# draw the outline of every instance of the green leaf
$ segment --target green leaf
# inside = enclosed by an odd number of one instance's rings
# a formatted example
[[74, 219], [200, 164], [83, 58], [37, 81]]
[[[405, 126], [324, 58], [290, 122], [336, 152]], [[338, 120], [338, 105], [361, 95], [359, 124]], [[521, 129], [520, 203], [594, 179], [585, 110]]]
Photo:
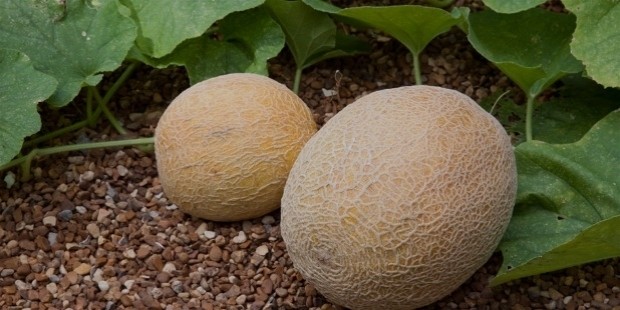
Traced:
[[186, 67], [192, 84], [208, 78], [228, 73], [239, 72], [248, 72], [267, 75], [267, 60], [277, 56], [284, 46], [284, 35], [280, 27], [263, 7], [258, 7], [247, 11], [232, 13], [219, 22], [218, 35], [222, 38], [218, 40], [207, 34], [184, 42], [170, 54], [160, 59], [155, 59], [141, 55], [132, 54], [142, 61], [156, 67], [166, 67], [171, 64], [182, 65]]
[[354, 55], [356, 54], [367, 53], [371, 50], [371, 46], [367, 42], [360, 39], [356, 37], [337, 32], [335, 39], [335, 44], [334, 48], [324, 53], [320, 53], [313, 55], [306, 61], [306, 65], [304, 68], [315, 64], [327, 59]]
[[0, 47], [18, 50], [30, 57], [36, 69], [52, 76], [58, 80], [58, 88], [48, 102], [55, 106], [63, 106], [76, 96], [84, 84], [95, 85], [101, 80], [101, 72], [116, 70], [125, 58], [136, 37], [136, 27], [128, 16], [127, 8], [118, 5], [116, 1], [97, 1], [67, 0], [66, 3], [50, 0], [2, 0], [0, 6]]
[[160, 58], [170, 53], [184, 40], [200, 36], [217, 21], [234, 12], [250, 9], [261, 5], [265, 0], [226, 0], [192, 1], [150, 0], [122, 0], [124, 4], [131, 8], [133, 17], [140, 27], [140, 34], [136, 43], [141, 52], [151, 57]]
[[515, 211], [512, 220], [500, 246], [505, 261], [492, 284], [498, 284], [518, 278], [612, 257], [620, 256], [620, 245], [618, 241], [618, 228], [620, 224], [620, 143], [620, 110], [616, 110], [595, 124], [581, 140], [570, 144], [551, 144], [539, 141], [524, 142], [518, 146], [515, 151], [519, 176], [519, 186]]
[[567, 9], [576, 15], [577, 20], [577, 24], [570, 47], [574, 55], [584, 63], [588, 75], [601, 84], [608, 87], [620, 87], [620, 77], [618, 73], [620, 70], [620, 53], [617, 52], [620, 48], [620, 41], [617, 39], [620, 35], [620, 2], [609, 0], [598, 1], [578, 0], [563, 0], [563, 3]]
[[0, 166], [8, 162], [20, 152], [25, 137], [32, 135], [40, 130], [41, 122], [37, 109], [37, 104], [52, 95], [56, 89], [57, 81], [52, 77], [35, 70], [29, 58], [21, 52], [10, 50], [0, 49]]
[[421, 70], [419, 63], [419, 55], [429, 42], [439, 35], [448, 31], [455, 25], [463, 29], [470, 10], [463, 8], [456, 8], [451, 13], [439, 8], [415, 5], [373, 6], [365, 6], [340, 9], [321, 0], [302, 0], [307, 4], [320, 11], [332, 14], [341, 20], [357, 27], [369, 27], [378, 29], [392, 36], [408, 48], [413, 57], [413, 71], [416, 84], [422, 84]]
[[293, 88], [294, 93], [298, 93], [302, 70], [318, 62], [329, 58], [345, 56], [369, 52], [370, 46], [351, 36], [338, 33], [334, 22], [326, 13], [316, 10], [299, 0], [295, 1], [277, 0], [266, 0], [266, 4], [273, 17], [280, 25], [285, 34], [286, 43], [294, 58], [296, 66]]
[[571, 55], [569, 45], [572, 33], [575, 26], [575, 19], [573, 15], [554, 13], [535, 8], [530, 10], [514, 14], [501, 14], [489, 10], [470, 14], [468, 39], [475, 49], [486, 58], [492, 62], [518, 85], [529, 97], [535, 97], [553, 83], [566, 74], [579, 72], [583, 69], [581, 63]]
[[[561, 80], [563, 85], [560, 89], [558, 97], [536, 105], [533, 115], [534, 139], [550, 143], [573, 143], [582, 138], [594, 124], [613, 111], [620, 108], [620, 90], [612, 89], [606, 89], [589, 79], [576, 75], [569, 75]], [[524, 141], [524, 132], [525, 106], [517, 104], [507, 96], [495, 103], [498, 96], [494, 95], [486, 98], [479, 103], [488, 112], [493, 106], [493, 113], [506, 128], [508, 132], [517, 136], [513, 143], [518, 144]]]
[[314, 10], [300, 1], [272, 0], [267, 0], [266, 3], [274, 18], [280, 25], [285, 34], [287, 44], [294, 58], [296, 65], [300, 68], [305, 68], [312, 64], [310, 60], [333, 50], [336, 45], [336, 27], [334, 23], [327, 14]]
[[347, 21], [356, 25], [363, 25], [381, 30], [392, 36], [407, 47], [414, 55], [418, 55], [428, 44], [433, 39], [439, 35], [446, 32], [461, 21], [463, 15], [461, 10], [457, 10], [452, 13], [438, 8], [416, 5], [372, 6], [365, 6], [340, 9], [321, 0], [304, 0], [305, 3], [311, 6], [315, 9], [334, 14]]
[[533, 8], [545, 2], [547, 0], [483, 0], [484, 4], [493, 10], [500, 13], [515, 13], [529, 9]]

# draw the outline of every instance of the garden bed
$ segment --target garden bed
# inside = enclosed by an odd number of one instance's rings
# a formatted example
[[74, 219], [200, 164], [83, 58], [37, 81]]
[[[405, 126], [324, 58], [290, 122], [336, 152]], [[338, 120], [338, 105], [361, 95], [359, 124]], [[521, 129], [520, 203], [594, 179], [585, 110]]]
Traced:
[[[41, 158], [32, 164], [33, 178], [8, 188], [3, 182], [0, 187], [0, 309], [336, 309], [295, 271], [280, 235], [278, 211], [251, 221], [220, 223], [193, 218], [181, 212], [167, 199], [159, 181], [152, 150], [141, 148], [114, 148], [74, 152]], [[620, 309], [620, 265], [616, 259], [517, 280], [494, 287], [489, 286], [489, 280], [500, 269], [501, 255], [497, 253], [456, 291], [426, 309]], [[305, 70], [300, 88], [300, 96], [310, 107], [319, 126], [358, 97], [376, 90], [412, 84], [412, 60], [409, 51], [397, 41], [378, 32], [369, 31], [359, 34], [372, 42], [371, 54], [324, 61]], [[520, 89], [472, 48], [462, 31], [454, 29], [435, 40], [425, 49], [420, 58], [423, 83], [459, 90], [479, 102], [506, 90], [516, 102], [525, 102]], [[158, 119], [169, 102], [190, 84], [183, 68], [153, 69], [144, 65], [137, 69], [110, 103], [110, 108], [129, 132], [126, 137], [152, 137]], [[50, 145], [89, 141], [105, 141], [121, 138], [112, 126], [103, 118], [96, 125], [49, 141]], [[291, 54], [285, 51], [269, 62], [269, 75], [292, 88], [295, 67]], [[44, 129], [50, 130], [82, 118], [78, 107], [70, 105], [58, 111], [44, 108]], [[121, 69], [104, 79], [103, 91], [119, 76]], [[86, 98], [84, 94], [75, 100], [80, 106]]]

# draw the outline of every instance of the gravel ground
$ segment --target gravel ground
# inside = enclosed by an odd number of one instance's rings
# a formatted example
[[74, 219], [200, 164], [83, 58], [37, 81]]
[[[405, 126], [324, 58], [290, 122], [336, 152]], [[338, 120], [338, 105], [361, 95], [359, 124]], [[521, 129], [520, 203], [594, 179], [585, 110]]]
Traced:
[[[43, 158], [33, 164], [33, 180], [17, 184], [10, 189], [0, 184], [0, 309], [340, 309], [327, 301], [295, 271], [280, 235], [278, 211], [251, 221], [219, 223], [192, 218], [179, 211], [166, 197], [159, 182], [152, 152], [127, 148], [80, 152]], [[519, 280], [493, 288], [487, 287], [488, 279], [497, 272], [501, 259], [497, 254], [453, 294], [426, 309], [620, 309], [620, 267], [616, 259]], [[354, 99], [375, 90], [411, 84], [411, 61], [406, 50], [398, 43], [378, 33], [360, 33], [372, 39], [375, 49], [371, 55], [328, 61], [305, 71], [300, 94], [312, 109], [318, 124], [322, 124]], [[519, 96], [519, 91], [502, 75], [483, 60], [471, 49], [462, 33], [454, 31], [433, 42], [422, 56], [423, 72], [426, 84], [458, 89], [478, 101], [498, 91], [512, 89], [511, 95]], [[163, 109], [181, 91], [189, 85], [181, 69], [154, 70], [143, 68], [120, 91], [112, 107], [134, 136], [150, 136]], [[93, 141], [119, 138], [104, 120], [96, 129], [86, 129], [52, 142]], [[269, 65], [272, 77], [291, 86], [293, 74], [290, 55], [285, 52]], [[73, 106], [62, 110], [68, 119], [46, 117], [46, 127], [50, 129], [80, 116]], [[337, 95], [326, 97], [323, 90], [335, 90]]]

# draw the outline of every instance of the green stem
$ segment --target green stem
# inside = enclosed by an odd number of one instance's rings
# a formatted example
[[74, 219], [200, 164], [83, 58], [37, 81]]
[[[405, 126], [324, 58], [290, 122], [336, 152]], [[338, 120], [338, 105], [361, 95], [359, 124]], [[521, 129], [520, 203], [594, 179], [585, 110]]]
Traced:
[[94, 87], [91, 87], [95, 96], [95, 97], [98, 102], [98, 106], [104, 114], [113, 127], [114, 127], [119, 134], [123, 135], [127, 134], [127, 132], [123, 127], [119, 120], [114, 116], [107, 106], [107, 102], [104, 101]]
[[89, 126], [93, 127], [96, 123], [96, 119], [93, 114], [93, 106], [92, 102], [93, 98], [93, 93], [91, 88], [88, 88], [87, 92], [86, 105], [87, 122]]
[[297, 67], [295, 72], [293, 88], [294, 93], [297, 94], [299, 93], [299, 89], [301, 77], [301, 75], [303, 68]]
[[430, 7], [431, 6], [439, 8], [444, 8], [450, 5], [455, 1], [453, 0], [426, 0], [426, 1]]
[[90, 124], [89, 123], [88, 119], [87, 119], [62, 128], [49, 133], [30, 140], [24, 143], [22, 147], [33, 147], [40, 143], [45, 142], [73, 131], [77, 130]]
[[526, 111], [525, 129], [526, 137], [526, 141], [531, 141], [533, 136], [532, 131], [532, 118], [534, 107], [534, 101], [536, 97], [537, 96], [533, 95], [527, 94]]
[[415, 81], [416, 85], [422, 85], [421, 69], [420, 67], [419, 54], [415, 53], [412, 53], [413, 63], [413, 68]]
[[65, 145], [39, 149], [34, 149], [25, 156], [19, 157], [4, 165], [0, 166], [0, 171], [20, 165], [22, 169], [22, 180], [28, 180], [30, 177], [30, 167], [32, 159], [38, 156], [42, 156], [65, 152], [84, 150], [98, 148], [104, 148], [128, 146], [135, 146], [149, 144], [154, 144], [154, 137], [147, 137], [145, 138], [141, 138], [121, 140], [111, 141], [95, 142], [79, 144]]
[[137, 67], [138, 67], [140, 63], [136, 61], [135, 61], [131, 63], [130, 63], [125, 70], [121, 75], [114, 83], [106, 93], [104, 97], [103, 98], [103, 104], [107, 104], [112, 97], [116, 92], [126, 81]]
[[[87, 112], [87, 119], [83, 121], [78, 122], [71, 125], [46, 134], [25, 142], [22, 147], [33, 147], [40, 143], [53, 139], [86, 126], [94, 126], [99, 117], [102, 112], [102, 108], [104, 104], [99, 104], [95, 110], [93, 111], [92, 99], [93, 95], [97, 93], [93, 87], [88, 89], [86, 106]], [[123, 85], [140, 63], [136, 62], [132, 62], [110, 88], [105, 95], [100, 101], [106, 105], [119, 88]]]

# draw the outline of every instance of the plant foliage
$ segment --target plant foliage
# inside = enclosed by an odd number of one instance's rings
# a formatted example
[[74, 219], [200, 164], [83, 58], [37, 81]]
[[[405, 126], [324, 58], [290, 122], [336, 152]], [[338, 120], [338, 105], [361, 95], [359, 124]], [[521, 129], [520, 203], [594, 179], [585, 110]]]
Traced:
[[505, 261], [498, 275], [492, 282], [496, 284], [521, 277], [559, 269], [611, 257], [620, 256], [620, 247], [617, 242], [617, 228], [620, 222], [620, 137], [617, 133], [620, 128], [620, 110], [616, 110], [594, 125], [584, 137], [576, 142], [568, 144], [551, 144], [540, 141], [525, 142], [516, 147], [517, 165], [519, 172], [519, 185], [516, 209], [510, 226], [500, 246]]
[[120, 66], [132, 45], [137, 33], [135, 25], [128, 16], [129, 12], [115, 1], [68, 1], [64, 4], [56, 1], [6, 0], [0, 6], [0, 47], [17, 50], [27, 55], [32, 61], [35, 69], [52, 76], [58, 81], [57, 90], [47, 102], [55, 106], [63, 106], [73, 99], [84, 85], [97, 85], [102, 77], [101, 72], [112, 71]]
[[156, 58], [160, 58], [170, 53], [183, 41], [191, 38], [195, 38], [201, 35], [217, 21], [234, 12], [247, 10], [261, 5], [265, 0], [238, 0], [216, 1], [181, 1], [159, 0], [122, 0], [123, 4], [132, 9], [132, 16], [140, 28], [140, 33], [135, 45], [146, 55]]
[[618, 53], [620, 46], [620, 41], [617, 39], [620, 35], [620, 2], [616, 1], [594, 1], [572, 0], [564, 0], [563, 2], [568, 10], [575, 14], [577, 21], [577, 27], [573, 35], [573, 39], [571, 43], [571, 52], [586, 65], [587, 74], [600, 84], [610, 87], [620, 87], [620, 80], [617, 75], [620, 70], [620, 53]]
[[34, 69], [31, 60], [23, 53], [13, 50], [0, 49], [0, 163], [4, 163], [9, 161], [20, 152], [24, 138], [33, 134], [40, 130], [41, 122], [37, 109], [37, 104], [52, 95], [57, 85], [56, 79]]

